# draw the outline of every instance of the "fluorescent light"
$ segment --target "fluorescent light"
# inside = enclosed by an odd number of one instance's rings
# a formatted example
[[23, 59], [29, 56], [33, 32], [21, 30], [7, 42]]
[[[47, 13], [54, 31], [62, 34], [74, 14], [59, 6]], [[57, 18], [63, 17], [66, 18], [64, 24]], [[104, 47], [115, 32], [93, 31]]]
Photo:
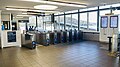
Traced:
[[[41, 12], [51, 12], [52, 13], [57, 12], [59, 11], [54, 11], [50, 10], [46, 11], [48, 10], [44, 10], [34, 9], [25, 8], [27, 9], [20, 8], [8, 7], [6, 7], [6, 10], [10, 10], [17, 11], [28, 11]], [[21, 13], [24, 14], [28, 14], [26, 13]]]
[[21, 13], [24, 14], [28, 14], [26, 13]]
[[36, 9], [40, 9], [49, 10], [53, 10], [59, 8], [57, 6], [49, 5], [37, 5], [33, 7]]
[[65, 2], [55, 1], [47, 1], [35, 0], [20, 0], [23, 1], [36, 2], [48, 4], [58, 5], [65, 6], [78, 7], [87, 7], [87, 5], [76, 3]]
[[15, 17], [18, 18], [24, 18], [22, 17]]
[[32, 15], [30, 15], [17, 15], [17, 17], [28, 17]]
[[10, 10], [19, 11], [29, 11], [27, 9], [23, 9], [11, 8], [6, 8], [6, 10]]

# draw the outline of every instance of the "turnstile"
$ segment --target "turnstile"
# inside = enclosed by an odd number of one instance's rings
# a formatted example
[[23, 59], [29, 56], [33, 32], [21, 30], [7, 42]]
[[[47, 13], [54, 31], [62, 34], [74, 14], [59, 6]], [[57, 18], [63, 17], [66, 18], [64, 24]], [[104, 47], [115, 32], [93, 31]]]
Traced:
[[83, 33], [80, 29], [78, 32], [78, 40], [82, 40], [83, 38]]
[[69, 33], [69, 42], [73, 41], [72, 40], [72, 30], [70, 30]]
[[57, 32], [53, 32], [49, 33], [50, 35], [50, 44], [57, 44], [58, 43], [58, 39]]
[[75, 28], [74, 33], [73, 37], [74, 36], [73, 38], [75, 42], [77, 39], [77, 30]]
[[63, 31], [63, 43], [67, 42], [67, 31]]
[[21, 37], [22, 41], [21, 39], [22, 43], [22, 47], [30, 48], [31, 49], [35, 49], [36, 47], [35, 34], [22, 34], [22, 39]]
[[49, 33], [37, 33], [36, 35], [36, 39], [38, 40], [36, 40], [38, 44], [45, 46], [49, 46]]

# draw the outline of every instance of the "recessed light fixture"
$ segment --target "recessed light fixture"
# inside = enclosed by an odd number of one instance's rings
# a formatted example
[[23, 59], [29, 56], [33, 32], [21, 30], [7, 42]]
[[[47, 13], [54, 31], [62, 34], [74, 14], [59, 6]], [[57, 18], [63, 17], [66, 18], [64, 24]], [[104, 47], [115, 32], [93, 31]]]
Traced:
[[17, 19], [20, 18], [24, 18], [22, 17], [16, 17]]
[[[19, 11], [26, 11], [24, 12], [28, 11], [41, 12], [45, 12], [52, 13], [57, 12], [59, 11], [51, 10], [45, 10], [35, 9], [25, 8], [13, 7], [6, 7], [6, 10]], [[25, 14], [27, 13], [22, 13]]]
[[33, 7], [36, 9], [40, 9], [49, 10], [53, 10], [59, 8], [57, 6], [49, 5], [37, 5]]
[[17, 11], [29, 11], [26, 9], [21, 9], [17, 8], [19, 9], [15, 8], [10, 8], [6, 7], [6, 10], [10, 10]]
[[21, 13], [24, 14], [28, 14], [26, 13]]
[[17, 15], [17, 17], [28, 17], [32, 15], [30, 15]]
[[22, 1], [35, 2], [43, 3], [48, 4], [58, 5], [65, 6], [78, 7], [87, 7], [87, 5], [83, 4], [75, 3], [69, 2], [57, 1], [49, 1], [37, 0], [20, 0]]

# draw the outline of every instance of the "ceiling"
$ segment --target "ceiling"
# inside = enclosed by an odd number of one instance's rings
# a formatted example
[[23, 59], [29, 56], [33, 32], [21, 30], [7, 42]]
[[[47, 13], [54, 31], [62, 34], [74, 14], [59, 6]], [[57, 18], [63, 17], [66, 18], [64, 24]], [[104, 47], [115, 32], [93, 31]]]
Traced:
[[[19, 11], [9, 11], [5, 10], [6, 5], [7, 6], [18, 7], [22, 7], [25, 8], [23, 7], [28, 8], [32, 8], [36, 5], [40, 5], [44, 3], [32, 2], [17, 0], [0, 0], [0, 10], [2, 10], [2, 14], [12, 13], [15, 14], [19, 14], [23, 12]], [[88, 6], [86, 7], [100, 6], [106, 4], [112, 4], [120, 2], [120, 0], [56, 0], [54, 1], [59, 1], [72, 2], [73, 4], [73, 2], [81, 4], [84, 4]], [[66, 11], [68, 11], [77, 9], [81, 9], [83, 8], [74, 7], [62, 6], [56, 5], [59, 7], [55, 10], [63, 12]]]

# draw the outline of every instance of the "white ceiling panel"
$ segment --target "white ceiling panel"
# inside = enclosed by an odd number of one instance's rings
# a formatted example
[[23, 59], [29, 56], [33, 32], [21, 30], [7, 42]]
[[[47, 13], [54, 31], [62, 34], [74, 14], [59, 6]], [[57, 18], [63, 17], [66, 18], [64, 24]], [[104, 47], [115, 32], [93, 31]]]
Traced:
[[[5, 7], [7, 7], [7, 6], [12, 6], [12, 7], [23, 7], [23, 8], [26, 8], [27, 7], [27, 8], [33, 8], [35, 5], [42, 5], [43, 3], [38, 3], [38, 2], [27, 2], [27, 1], [21, 1], [21, 0], [0, 0], [0, 9], [5, 11], [4, 12], [11, 12], [11, 11], [7, 11], [5, 10]], [[93, 7], [93, 6], [100, 6], [100, 5], [103, 5], [103, 3], [106, 3], [106, 4], [114, 4], [114, 3], [117, 3], [120, 2], [120, 0], [53, 0], [53, 1], [65, 1], [65, 2], [71, 2], [71, 3], [79, 3], [79, 4], [84, 4], [87, 5], [88, 7]], [[57, 4], [58, 8], [56, 10], [58, 10], [58, 11], [69, 11], [69, 10], [82, 9], [77, 7], [59, 6]], [[14, 11], [12, 11], [14, 13]], [[49, 0], [50, 1], [50, 0]], [[16, 12], [15, 13], [16, 13]]]

